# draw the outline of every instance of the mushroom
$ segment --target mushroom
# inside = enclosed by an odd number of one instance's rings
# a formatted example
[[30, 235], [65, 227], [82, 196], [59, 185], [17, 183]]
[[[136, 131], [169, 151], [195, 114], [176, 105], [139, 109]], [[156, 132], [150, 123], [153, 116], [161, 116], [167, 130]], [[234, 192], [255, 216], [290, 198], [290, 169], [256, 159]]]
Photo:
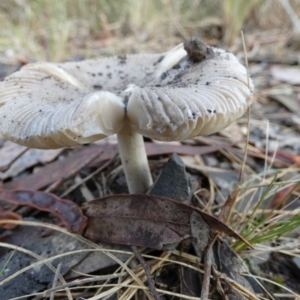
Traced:
[[0, 133], [9, 140], [30, 147], [47, 149], [79, 145], [99, 140], [117, 132], [120, 155], [130, 193], [143, 193], [151, 186], [152, 180], [144, 145], [143, 136], [166, 141], [181, 140], [214, 133], [226, 127], [236, 119], [242, 116], [252, 101], [253, 87], [252, 81], [248, 79], [247, 72], [234, 55], [223, 50], [207, 46], [202, 41], [194, 39], [186, 42], [163, 54], [125, 55], [99, 59], [57, 64], [51, 63], [35, 63], [27, 65], [0, 83]]

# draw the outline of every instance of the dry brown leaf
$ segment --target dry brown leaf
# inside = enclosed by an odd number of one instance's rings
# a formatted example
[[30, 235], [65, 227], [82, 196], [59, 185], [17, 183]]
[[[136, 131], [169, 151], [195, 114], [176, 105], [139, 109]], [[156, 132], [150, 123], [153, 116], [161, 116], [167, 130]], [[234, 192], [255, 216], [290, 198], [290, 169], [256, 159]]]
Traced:
[[73, 151], [72, 155], [61, 160], [50, 163], [41, 168], [35, 173], [30, 175], [4, 184], [3, 188], [8, 189], [24, 189], [29, 188], [33, 190], [38, 190], [47, 186], [63, 178], [67, 177], [69, 173], [74, 173], [74, 169], [78, 168], [82, 163], [84, 161], [94, 156], [99, 156], [103, 149], [93, 146], [88, 147], [83, 147], [77, 150]]
[[213, 230], [227, 234], [245, 242], [249, 245], [243, 238], [228, 226], [218, 219], [210, 215], [203, 212], [199, 209], [164, 197], [144, 195], [113, 195], [101, 199], [97, 199], [84, 204], [84, 212], [88, 219], [88, 224], [85, 231], [85, 236], [90, 239], [97, 242], [105, 242], [117, 244], [141, 246], [160, 249], [164, 246], [179, 242], [187, 238], [192, 236], [191, 223], [191, 217], [193, 212], [200, 214], [203, 219]]
[[[5, 171], [0, 173], [0, 179], [6, 179], [10, 177], [13, 177], [19, 174], [26, 169], [36, 165], [36, 164], [40, 163], [44, 164], [52, 161], [64, 150], [62, 149], [43, 150], [39, 149], [29, 149], [26, 147], [18, 145], [9, 141], [6, 141], [0, 151], [1, 162], [0, 169]], [[22, 154], [25, 150], [26, 152]], [[8, 166], [9, 168], [5, 170]]]

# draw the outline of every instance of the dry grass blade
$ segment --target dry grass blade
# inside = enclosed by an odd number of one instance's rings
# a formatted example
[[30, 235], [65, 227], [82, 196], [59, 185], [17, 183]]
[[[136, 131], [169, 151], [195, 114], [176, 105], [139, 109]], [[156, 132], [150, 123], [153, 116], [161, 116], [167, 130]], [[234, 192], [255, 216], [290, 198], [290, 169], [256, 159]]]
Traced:
[[[126, 278], [128, 274], [129, 276], [117, 285], [105, 284], [101, 286], [109, 289], [89, 298], [89, 300], [98, 300], [117, 292], [123, 288], [128, 286], [128, 291], [123, 295], [134, 295], [138, 289], [143, 289], [149, 298], [150, 295], [148, 289], [142, 282], [146, 281], [145, 273], [143, 269], [131, 270], [127, 265], [116, 258], [112, 253], [124, 253], [131, 254], [133, 253], [119, 250], [113, 250], [103, 249], [97, 245], [85, 239], [78, 235], [72, 234], [59, 227], [48, 224], [24, 221], [0, 220], [0, 224], [8, 222], [20, 225], [33, 226], [41, 226], [59, 231], [78, 239], [90, 246], [90, 249], [75, 250], [60, 254], [46, 259], [42, 258], [37, 262], [32, 264], [29, 266], [24, 268], [13, 276], [16, 276], [27, 270], [38, 266], [42, 264], [49, 263], [53, 260], [60, 257], [67, 257], [75, 253], [86, 252], [101, 251], [116, 261], [125, 271], [115, 274], [101, 277], [89, 278], [67, 283], [60, 279], [63, 283], [62, 285], [35, 295], [48, 295], [53, 291], [57, 291], [66, 289], [71, 291], [71, 288], [78, 283], [78, 285], [88, 282], [92, 282], [96, 280], [102, 280], [114, 278]], [[198, 272], [204, 272], [199, 266], [199, 258], [191, 255], [174, 250], [172, 253], [166, 253], [161, 257], [157, 257], [149, 255], [143, 255], [143, 257], [153, 260], [155, 262], [151, 266], [151, 272], [152, 274], [164, 266], [164, 265], [175, 264], [190, 268]], [[234, 288], [240, 293], [245, 294], [247, 299], [257, 299], [247, 292], [237, 283], [234, 280], [228, 279]], [[162, 289], [156, 289], [160, 293], [180, 297], [183, 299], [198, 299], [198, 298], [170, 292]], [[1, 242], [0, 246], [15, 249], [15, 246]], [[167, 258], [172, 254], [176, 256], [176, 258], [172, 259]], [[1, 284], [12, 279], [13, 278], [6, 278]], [[21, 248], [16, 249], [25, 252], [28, 250]], [[134, 281], [139, 284], [135, 286]]]
[[[53, 280], [52, 287], [53, 289], [56, 286], [58, 278], [59, 277], [62, 264], [63, 263], [59, 263], [56, 270], [55, 276]], [[50, 294], [50, 299], [48, 300], [54, 300], [55, 295], [55, 291], [52, 291]]]
[[125, 277], [127, 274], [127, 272], [123, 272], [121, 273], [115, 274], [103, 275], [95, 276], [91, 278], [84, 278], [76, 280], [69, 282], [68, 283], [53, 287], [43, 292], [45, 297], [50, 293], [57, 291], [62, 290], [66, 287], [71, 287], [84, 284], [85, 283], [89, 283], [97, 281], [105, 280], [109, 280], [117, 278]]
[[[227, 205], [226, 212], [227, 216], [225, 217], [224, 215], [224, 219], [225, 223], [229, 222], [233, 211], [237, 200], [238, 198], [240, 186], [242, 179], [242, 175], [246, 166], [247, 152], [249, 142], [250, 132], [250, 127], [251, 113], [250, 106], [247, 111], [248, 120], [247, 129], [247, 133], [245, 145], [244, 155], [242, 165], [240, 170], [239, 177], [237, 182], [237, 186], [235, 191], [231, 193], [228, 199], [229, 201]], [[248, 82], [247, 83], [249, 87], [250, 81], [250, 76], [248, 63], [246, 47], [243, 31], [241, 31], [245, 61], [245, 63], [247, 71], [247, 78]], [[225, 205], [223, 206], [226, 206], [226, 202]]]
[[247, 274], [247, 276], [250, 276], [256, 279], [270, 283], [273, 285], [274, 285], [288, 292], [295, 297], [297, 298], [295, 299], [299, 299], [300, 295], [296, 293], [290, 289], [272, 280], [270, 280], [266, 278], [258, 276], [253, 275], [251, 274]]
[[[0, 220], [0, 224], [11, 223], [22, 225], [35, 226], [40, 226], [53, 229], [59, 231], [75, 238], [87, 244], [93, 248], [88, 251], [100, 251], [112, 259], [117, 263], [123, 267], [132, 277], [136, 282], [142, 286], [144, 286], [140, 279], [133, 273], [131, 269], [127, 266], [115, 256], [111, 253], [110, 254], [110, 250], [104, 249], [100, 247], [96, 244], [78, 235], [69, 233], [69, 232], [59, 227], [54, 225], [41, 223], [25, 221], [21, 221], [17, 223], [12, 222], [12, 220]], [[42, 259], [43, 261], [42, 262], [38, 262], [29, 266], [24, 268], [20, 271], [17, 273], [21, 273], [37, 265], [53, 260], [53, 259], [84, 251], [85, 250], [77, 250], [79, 251], [74, 250], [66, 253], [63, 253], [47, 259]], [[10, 280], [12, 278], [8, 277], [0, 283], [1, 284]], [[8, 244], [2, 243], [4, 246], [5, 244], [8, 248], [15, 247]], [[150, 296], [148, 291], [146, 291], [147, 296]], [[125, 251], [121, 251], [122, 254]]]

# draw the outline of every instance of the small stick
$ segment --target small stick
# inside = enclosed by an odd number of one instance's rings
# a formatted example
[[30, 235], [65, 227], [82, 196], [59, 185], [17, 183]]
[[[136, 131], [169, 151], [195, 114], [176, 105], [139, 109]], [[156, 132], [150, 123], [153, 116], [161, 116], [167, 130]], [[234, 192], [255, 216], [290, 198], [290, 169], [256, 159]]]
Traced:
[[201, 295], [201, 300], [207, 300], [209, 296], [209, 289], [211, 272], [213, 257], [212, 247], [218, 235], [218, 233], [214, 231], [204, 251], [204, 272], [202, 284]]
[[155, 299], [156, 300], [160, 300], [160, 296], [159, 296], [157, 291], [155, 287], [154, 281], [151, 275], [151, 273], [149, 265], [147, 264], [142, 256], [138, 250], [136, 246], [131, 246], [131, 248], [135, 255], [138, 260], [142, 266], [145, 272], [147, 279], [149, 287], [150, 292]]

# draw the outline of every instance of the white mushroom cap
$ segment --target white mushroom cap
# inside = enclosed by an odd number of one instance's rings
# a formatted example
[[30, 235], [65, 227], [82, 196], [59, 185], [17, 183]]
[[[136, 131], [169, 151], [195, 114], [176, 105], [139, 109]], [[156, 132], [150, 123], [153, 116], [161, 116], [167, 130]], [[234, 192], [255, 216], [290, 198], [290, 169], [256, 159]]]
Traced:
[[149, 137], [161, 140], [179, 140], [214, 133], [227, 126], [233, 121], [243, 115], [252, 100], [253, 86], [251, 79], [248, 87], [246, 69], [240, 64], [233, 54], [200, 43], [205, 49], [204, 55], [199, 58], [188, 47], [181, 44], [165, 54], [119, 56], [110, 58], [60, 64], [40, 63], [27, 65], [0, 83], [0, 133], [14, 142], [35, 148], [53, 148], [78, 145], [94, 141], [120, 131], [126, 122], [135, 131]]
[[208, 135], [216, 132], [224, 128], [243, 115], [251, 103], [254, 87], [250, 78], [248, 87], [248, 79], [247, 72], [234, 55], [218, 48], [207, 47], [205, 55], [201, 61], [194, 61], [191, 57], [187, 56], [176, 66], [162, 74], [160, 78], [157, 78], [144, 87], [138, 86], [131, 86], [127, 92], [130, 96], [127, 107], [128, 117], [130, 124], [134, 130], [145, 136], [160, 140], [181, 140], [201, 135]]
[[0, 133], [8, 139], [20, 144], [36, 148], [54, 148], [79, 145], [101, 139], [118, 132], [124, 124], [125, 112], [124, 99], [119, 96], [122, 90], [126, 88], [133, 81], [143, 85], [149, 76], [152, 76], [156, 69], [155, 64], [162, 54], [149, 55], [120, 56], [107, 59], [89, 60], [81, 62], [75, 62], [62, 64], [40, 63], [29, 64], [0, 83]]

